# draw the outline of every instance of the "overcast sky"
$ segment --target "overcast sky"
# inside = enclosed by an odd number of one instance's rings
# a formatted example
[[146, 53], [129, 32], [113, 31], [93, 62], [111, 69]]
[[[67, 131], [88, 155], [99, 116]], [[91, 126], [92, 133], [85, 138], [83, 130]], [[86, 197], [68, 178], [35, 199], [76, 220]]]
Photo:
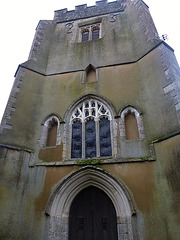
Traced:
[[[52, 1], [36, 0], [27, 1], [23, 0], [8, 0], [0, 2], [0, 27], [1, 31], [0, 48], [1, 60], [0, 97], [0, 121], [1, 119], [7, 103], [14, 79], [14, 75], [17, 69], [18, 65], [26, 61], [28, 58], [29, 53], [34, 36], [36, 27], [40, 19], [41, 20], [52, 20], [54, 15], [54, 11], [59, 9], [68, 8], [68, 10], [72, 10], [76, 5], [80, 5], [85, 3], [89, 6], [95, 5], [95, 1], [91, 0], [50, 0]], [[160, 35], [167, 34], [169, 39], [166, 41], [174, 50], [179, 63], [180, 63], [180, 15], [179, 10], [180, 2], [176, 0], [167, 1], [163, 0], [145, 0], [146, 4], [150, 7], [150, 11]]]

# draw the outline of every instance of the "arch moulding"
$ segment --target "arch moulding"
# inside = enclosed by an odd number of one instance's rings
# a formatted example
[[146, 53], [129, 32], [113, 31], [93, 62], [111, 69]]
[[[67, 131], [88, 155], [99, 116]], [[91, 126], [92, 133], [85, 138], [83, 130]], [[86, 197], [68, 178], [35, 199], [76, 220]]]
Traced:
[[[86, 187], [90, 186], [94, 186], [104, 191], [110, 198], [116, 210], [117, 220], [118, 240], [123, 239], [133, 239], [132, 220], [132, 215], [135, 214], [135, 208], [133, 203], [132, 198], [129, 193], [125, 186], [111, 174], [101, 169], [89, 166], [86, 166], [77, 171], [75, 171], [67, 176], [62, 180], [58, 184], [51, 195], [48, 202], [45, 213], [49, 217], [51, 229], [49, 229], [49, 233], [51, 233], [48, 239], [59, 239], [68, 240], [68, 225], [69, 213], [72, 202], [77, 194]], [[55, 228], [61, 229], [61, 231], [57, 231]]]

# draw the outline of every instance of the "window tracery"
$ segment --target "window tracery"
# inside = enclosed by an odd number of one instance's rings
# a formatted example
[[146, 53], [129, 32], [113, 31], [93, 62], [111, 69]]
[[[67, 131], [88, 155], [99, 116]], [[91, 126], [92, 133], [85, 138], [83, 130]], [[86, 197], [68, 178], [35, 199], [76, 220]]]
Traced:
[[107, 119], [110, 120], [112, 119], [110, 112], [106, 106], [97, 100], [91, 99], [89, 100], [87, 100], [80, 104], [73, 112], [71, 118], [71, 122], [78, 119], [82, 122], [86, 121], [88, 119], [86, 118], [91, 118], [95, 120], [97, 120], [101, 117], [109, 118]]
[[71, 158], [88, 158], [108, 156], [112, 156], [111, 137], [111, 128], [110, 121], [113, 120], [109, 110], [104, 104], [99, 101], [95, 99], [90, 99], [85, 101], [78, 105], [72, 113], [70, 120], [70, 124], [72, 125], [71, 148]]

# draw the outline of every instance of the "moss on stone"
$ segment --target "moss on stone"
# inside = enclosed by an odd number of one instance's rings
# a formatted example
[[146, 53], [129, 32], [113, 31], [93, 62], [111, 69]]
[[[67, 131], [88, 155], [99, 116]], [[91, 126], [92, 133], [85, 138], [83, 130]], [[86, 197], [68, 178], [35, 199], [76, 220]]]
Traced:
[[102, 160], [100, 159], [88, 159], [86, 160], [77, 160], [76, 163], [78, 165], [95, 165], [103, 163], [102, 162]]

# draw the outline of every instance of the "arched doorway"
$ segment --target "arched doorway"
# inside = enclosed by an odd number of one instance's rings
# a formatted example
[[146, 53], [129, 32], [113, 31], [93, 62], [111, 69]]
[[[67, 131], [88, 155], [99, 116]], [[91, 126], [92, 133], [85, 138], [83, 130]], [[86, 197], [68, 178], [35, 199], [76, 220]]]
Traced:
[[114, 206], [111, 200], [103, 191], [98, 188], [93, 186], [89, 186], [81, 191], [75, 198], [72, 203], [70, 210], [69, 219], [69, 240], [118, 240], [117, 231], [117, 218]]
[[[136, 212], [134, 207], [133, 200], [127, 189], [124, 184], [117, 179], [109, 173], [99, 168], [94, 167], [90, 166], [85, 166], [78, 170], [71, 173], [59, 182], [50, 197], [45, 211], [47, 218], [47, 226], [46, 224], [47, 238], [49, 240], [69, 240], [69, 227], [71, 207], [77, 196], [84, 190], [90, 187], [98, 188], [98, 192], [103, 192], [104, 196], [110, 200], [112, 205], [115, 210], [116, 222], [116, 230], [118, 234], [118, 238], [108, 239], [109, 240], [134, 239], [133, 233], [132, 222], [132, 217]], [[103, 208], [105, 204], [101, 201]], [[95, 240], [99, 240], [102, 238], [96, 238]], [[77, 240], [74, 237], [73, 240]], [[104, 237], [103, 240], [107, 240]], [[87, 238], [82, 239], [87, 240]]]

